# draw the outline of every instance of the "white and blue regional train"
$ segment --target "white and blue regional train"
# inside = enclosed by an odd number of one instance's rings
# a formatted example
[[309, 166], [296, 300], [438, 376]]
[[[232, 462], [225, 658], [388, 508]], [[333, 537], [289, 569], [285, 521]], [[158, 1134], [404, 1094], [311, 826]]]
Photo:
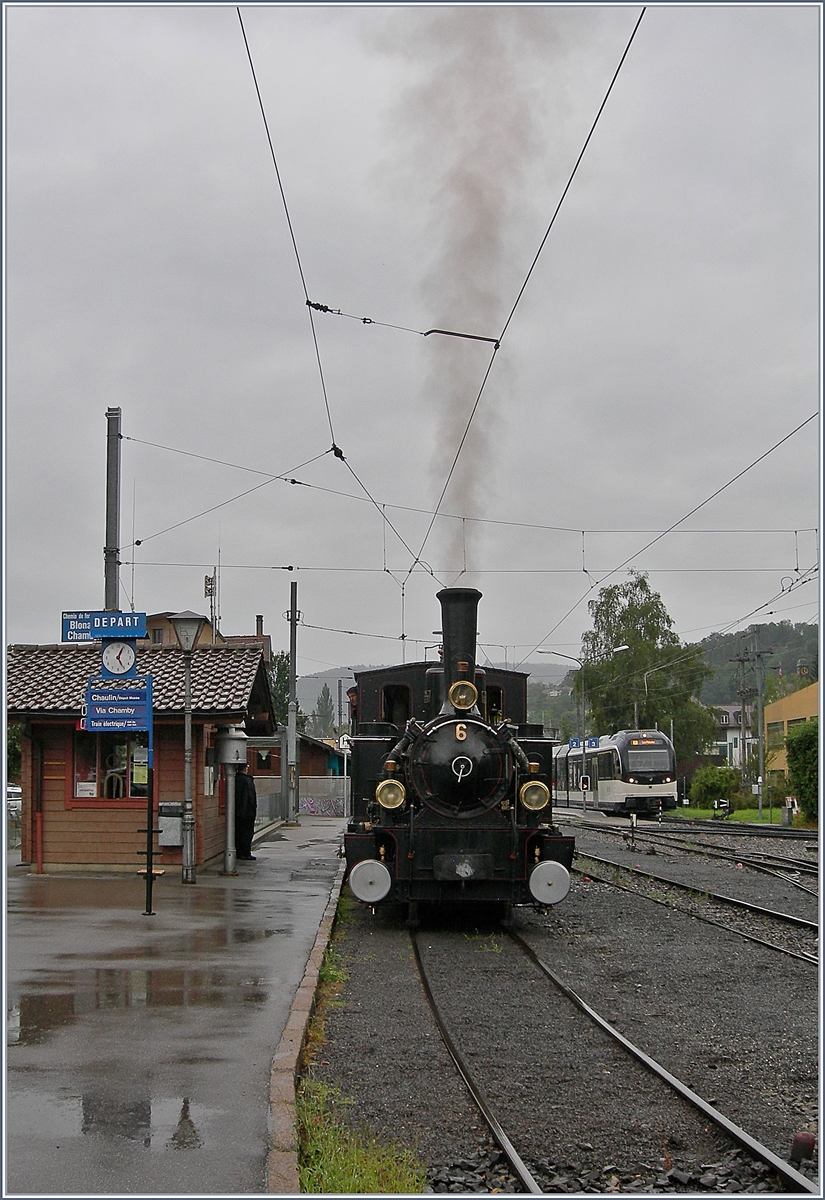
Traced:
[[[579, 806], [615, 814], [641, 814], [656, 815], [660, 811], [672, 810], [678, 805], [675, 755], [672, 741], [660, 731], [623, 731], [604, 736], [587, 739], [586, 770], [582, 769], [584, 755], [578, 738], [572, 741], [576, 744], [555, 747], [553, 753], [552, 796], [554, 805]], [[584, 792], [582, 786], [582, 775], [586, 776]]]

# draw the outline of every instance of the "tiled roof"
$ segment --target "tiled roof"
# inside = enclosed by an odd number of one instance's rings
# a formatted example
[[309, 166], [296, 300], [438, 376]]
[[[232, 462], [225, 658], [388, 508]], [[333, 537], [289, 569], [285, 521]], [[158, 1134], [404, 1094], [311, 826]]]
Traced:
[[[10, 713], [79, 713], [89, 677], [100, 675], [100, 642], [79, 646], [11, 646], [7, 658], [7, 706]], [[192, 710], [196, 713], [245, 713], [257, 675], [263, 664], [260, 648], [197, 647], [195, 648], [192, 657]], [[157, 712], [183, 712], [185, 693], [183, 652], [177, 647], [137, 647], [137, 673], [151, 674], [153, 682], [153, 710]]]

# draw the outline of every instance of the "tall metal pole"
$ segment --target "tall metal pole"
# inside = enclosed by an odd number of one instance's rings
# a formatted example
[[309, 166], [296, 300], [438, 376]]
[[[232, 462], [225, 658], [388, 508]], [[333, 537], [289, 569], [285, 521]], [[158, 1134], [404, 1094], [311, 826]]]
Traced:
[[152, 906], [154, 874], [153, 861], [153, 838], [154, 834], [153, 821], [153, 767], [149, 766], [147, 773], [147, 785], [146, 852], [145, 915], [155, 915]]
[[763, 705], [764, 673], [762, 659], [765, 652], [755, 651], [757, 682], [758, 743], [759, 757], [758, 804], [759, 819], [762, 820], [763, 808], [763, 791], [765, 775], [765, 755], [764, 732]]
[[[585, 731], [585, 711], [584, 664], [582, 661], [581, 665], [581, 736], [582, 758], [582, 778], [587, 774], [586, 736]], [[583, 810], [586, 810], [587, 790], [582, 785], [583, 805]]]
[[235, 787], [237, 764], [233, 763], [225, 763], [226, 802], [226, 840], [224, 862], [224, 875], [237, 875], [236, 863], [237, 853], [235, 838]]
[[107, 425], [106, 513], [106, 530], [104, 551], [105, 611], [119, 611], [119, 552], [120, 530], [120, 473], [121, 451], [121, 408], [111, 407], [106, 411]]
[[298, 787], [297, 706], [297, 674], [296, 670], [297, 650], [297, 624], [298, 620], [297, 597], [297, 581], [292, 581], [290, 588], [290, 617], [289, 699], [288, 712], [288, 754], [289, 788], [288, 823], [297, 825], [299, 804]]
[[196, 883], [195, 851], [195, 824], [192, 791], [192, 714], [191, 691], [191, 668], [192, 650], [184, 650], [185, 701], [184, 788], [184, 806], [182, 824], [183, 845], [182, 854], [182, 883]]

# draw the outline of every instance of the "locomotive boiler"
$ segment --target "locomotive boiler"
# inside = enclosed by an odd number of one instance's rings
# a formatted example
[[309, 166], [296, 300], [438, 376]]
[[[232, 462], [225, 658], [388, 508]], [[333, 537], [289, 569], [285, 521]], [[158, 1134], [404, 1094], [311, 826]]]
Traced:
[[497, 903], [508, 913], [513, 904], [553, 905], [568, 893], [575, 840], [554, 826], [551, 801], [552, 741], [544, 736], [542, 726], [526, 723], [526, 673], [476, 666], [476, 620], [481, 592], [467, 588], [447, 588], [438, 593], [442, 614], [443, 651], [440, 666], [425, 662], [356, 673], [356, 687], [350, 691], [352, 740], [352, 813], [344, 838], [348, 883], [355, 898], [370, 905], [401, 903], [415, 919], [419, 904]]

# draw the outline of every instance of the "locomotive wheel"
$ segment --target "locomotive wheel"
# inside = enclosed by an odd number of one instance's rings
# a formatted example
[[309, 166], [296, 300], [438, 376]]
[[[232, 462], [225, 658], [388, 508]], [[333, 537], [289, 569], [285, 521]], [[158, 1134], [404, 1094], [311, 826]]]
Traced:
[[417, 901], [409, 901], [407, 907], [406, 925], [409, 929], [416, 929], [420, 926], [419, 907]]

